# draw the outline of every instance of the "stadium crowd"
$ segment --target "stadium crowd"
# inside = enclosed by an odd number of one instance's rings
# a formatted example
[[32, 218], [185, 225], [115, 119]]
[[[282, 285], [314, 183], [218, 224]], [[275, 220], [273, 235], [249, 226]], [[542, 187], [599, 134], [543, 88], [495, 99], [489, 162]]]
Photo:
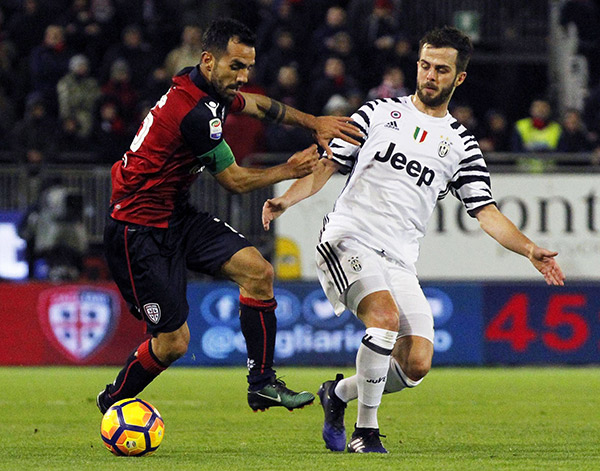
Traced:
[[[188, 0], [4, 0], [0, 8], [0, 151], [7, 151], [13, 161], [34, 165], [86, 154], [96, 163], [110, 164], [121, 157], [145, 115], [168, 87], [172, 76], [185, 66], [198, 63], [203, 29], [215, 16], [230, 16], [242, 20], [257, 33], [257, 63], [247, 91], [268, 93], [271, 97], [313, 114], [349, 115], [365, 100], [413, 93], [417, 43], [408, 35], [401, 11], [401, 0], [206, 0], [199, 2]], [[546, 151], [579, 152], [598, 151], [600, 122], [597, 118], [598, 93], [592, 89], [587, 110], [569, 110], [562, 116], [554, 115], [547, 96], [532, 96], [530, 115], [514, 120], [505, 109], [489, 109], [477, 116], [474, 104], [458, 100], [451, 112], [476, 135], [485, 151], [507, 152]], [[287, 152], [305, 147], [312, 139], [306, 131], [280, 126], [270, 126], [245, 117], [232, 115], [226, 124], [227, 139], [240, 163], [247, 155], [258, 152]], [[583, 17], [600, 25], [597, 8]], [[564, 21], [577, 21], [577, 12], [569, 11]]]

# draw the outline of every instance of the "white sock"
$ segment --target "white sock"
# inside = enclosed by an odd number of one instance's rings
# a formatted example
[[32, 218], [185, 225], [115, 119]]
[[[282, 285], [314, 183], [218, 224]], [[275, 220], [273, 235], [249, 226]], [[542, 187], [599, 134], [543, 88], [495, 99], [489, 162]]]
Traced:
[[389, 359], [396, 340], [397, 332], [378, 328], [367, 328], [356, 357], [358, 403], [357, 428], [378, 428], [377, 413], [387, 378], [387, 374], [389, 367]]

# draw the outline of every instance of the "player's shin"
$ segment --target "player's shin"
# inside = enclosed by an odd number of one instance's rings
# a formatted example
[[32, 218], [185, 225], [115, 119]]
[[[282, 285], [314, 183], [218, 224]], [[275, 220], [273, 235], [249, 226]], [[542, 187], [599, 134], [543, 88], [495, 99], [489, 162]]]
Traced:
[[117, 376], [116, 380], [106, 388], [103, 399], [104, 405], [110, 405], [115, 402], [122, 399], [135, 397], [167, 367], [159, 361], [152, 350], [151, 340], [147, 340], [140, 345], [128, 358], [124, 366]]
[[240, 296], [240, 322], [242, 332], [246, 341], [248, 357], [248, 373], [249, 390], [256, 391], [261, 389], [274, 380], [275, 374], [273, 363], [277, 324], [275, 313], [277, 304], [274, 298], [264, 301]]
[[395, 343], [397, 332], [378, 328], [367, 328], [358, 351], [356, 361], [357, 373], [358, 411], [357, 428], [378, 428], [377, 415], [377, 409], [380, 403], [387, 377], [390, 356]]

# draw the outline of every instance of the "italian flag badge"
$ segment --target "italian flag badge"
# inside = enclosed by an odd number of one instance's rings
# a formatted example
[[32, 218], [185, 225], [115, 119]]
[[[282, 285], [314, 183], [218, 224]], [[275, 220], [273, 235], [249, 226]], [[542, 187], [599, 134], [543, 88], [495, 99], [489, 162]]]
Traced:
[[421, 128], [417, 126], [414, 132], [413, 137], [417, 142], [422, 143], [425, 139], [427, 135], [427, 131], [422, 129]]

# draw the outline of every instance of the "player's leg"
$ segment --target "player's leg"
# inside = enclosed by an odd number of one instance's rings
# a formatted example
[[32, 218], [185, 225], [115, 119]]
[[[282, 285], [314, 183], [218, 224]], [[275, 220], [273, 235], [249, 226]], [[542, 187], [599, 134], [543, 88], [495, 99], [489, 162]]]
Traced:
[[[357, 452], [387, 452], [381, 444], [377, 420], [377, 409], [381, 400], [389, 366], [389, 358], [396, 340], [398, 325], [398, 309], [385, 281], [380, 256], [370, 249], [350, 240], [324, 242], [317, 247], [317, 263], [319, 278], [326, 294], [338, 315], [347, 307], [359, 317], [367, 327], [356, 358], [357, 373], [350, 381], [355, 389], [355, 397], [359, 397], [359, 412], [355, 431], [348, 447], [348, 451]], [[345, 447], [344, 402], [337, 393], [341, 386], [348, 381], [338, 375], [335, 380], [322, 383], [319, 394], [325, 415], [323, 430], [323, 438], [328, 449], [341, 452]]]
[[115, 402], [122, 399], [136, 396], [174, 361], [185, 354], [189, 340], [189, 330], [186, 322], [188, 307], [185, 299], [186, 285], [185, 265], [181, 253], [171, 252], [167, 257], [163, 253], [164, 245], [169, 243], [166, 232], [144, 227], [120, 223], [110, 219], [106, 224], [105, 236], [106, 256], [114, 279], [126, 301], [132, 306], [132, 313], [137, 317], [146, 321], [147, 330], [153, 337], [141, 343], [126, 360], [125, 364], [113, 382], [100, 392], [97, 398], [97, 406], [103, 412]]
[[[399, 337], [396, 343], [390, 362], [384, 393], [398, 392], [407, 387], [412, 388], [418, 385], [429, 371], [433, 354], [433, 317], [430, 306], [415, 275], [402, 269], [390, 268], [387, 273], [393, 288], [393, 295], [399, 307]], [[348, 402], [358, 397], [357, 378], [353, 376], [342, 380], [336, 384], [335, 393], [341, 400]]]
[[270, 263], [266, 261], [255, 247], [246, 247], [234, 254], [222, 267], [221, 272], [240, 286], [240, 321], [242, 332], [246, 341], [248, 356], [248, 403], [253, 410], [264, 410], [273, 406], [284, 406], [291, 410], [312, 403], [315, 396], [305, 391], [297, 393], [288, 389], [282, 381], [276, 379], [273, 364], [277, 325], [275, 313], [276, 303], [273, 292], [273, 269]]
[[107, 385], [106, 389], [99, 394], [97, 399], [100, 410], [104, 412], [111, 405], [119, 400], [134, 397], [144, 390], [152, 381], [175, 361], [186, 353], [189, 342], [190, 334], [186, 323], [174, 332], [159, 333], [154, 337], [143, 342], [128, 358], [112, 384]]
[[[433, 342], [423, 337], [410, 335], [401, 337], [397, 340], [390, 358], [384, 394], [398, 392], [406, 388], [413, 388], [419, 385], [430, 370], [433, 353]], [[340, 379], [335, 383], [334, 395], [346, 404], [351, 401], [357, 399], [358, 395], [357, 376], [355, 375], [348, 378]]]
[[348, 452], [386, 452], [385, 448], [381, 445], [377, 415], [387, 377], [389, 362], [397, 334], [398, 324], [398, 309], [394, 300], [389, 291], [378, 291], [368, 295], [359, 302], [357, 313], [357, 317], [362, 320], [366, 327], [365, 334], [359, 347], [356, 359], [356, 378], [358, 405], [357, 421], [353, 435], [348, 444]]

